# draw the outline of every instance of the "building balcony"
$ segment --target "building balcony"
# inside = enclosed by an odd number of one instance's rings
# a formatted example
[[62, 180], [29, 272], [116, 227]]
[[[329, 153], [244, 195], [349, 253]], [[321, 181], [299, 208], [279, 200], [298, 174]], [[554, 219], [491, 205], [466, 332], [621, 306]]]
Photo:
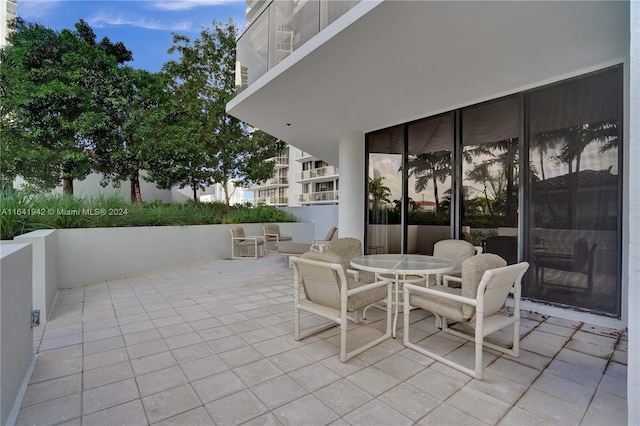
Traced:
[[265, 189], [285, 187], [289, 185], [289, 179], [286, 177], [279, 178], [272, 178], [258, 183], [252, 186], [251, 190]]
[[277, 168], [288, 167], [289, 165], [289, 156], [279, 156], [273, 158], [275, 161], [275, 167]]
[[342, 1], [324, 0], [311, 0], [304, 2], [289, 0], [272, 1], [250, 24], [238, 39], [237, 46], [236, 86], [238, 94], [314, 36], [349, 10], [362, 0], [346, 0]]
[[288, 196], [269, 196], [267, 197], [262, 197], [254, 198], [254, 204], [264, 204], [272, 206], [288, 206]]
[[336, 204], [339, 200], [339, 191], [326, 191], [310, 193], [303, 193], [298, 195], [298, 202], [302, 204]]
[[311, 154], [304, 151], [299, 151], [296, 156], [296, 161], [302, 162], [307, 160], [313, 157]]
[[296, 181], [299, 182], [304, 181], [315, 180], [329, 177], [334, 178], [338, 176], [338, 170], [333, 166], [327, 166], [319, 168], [307, 170], [300, 172], [296, 173]]

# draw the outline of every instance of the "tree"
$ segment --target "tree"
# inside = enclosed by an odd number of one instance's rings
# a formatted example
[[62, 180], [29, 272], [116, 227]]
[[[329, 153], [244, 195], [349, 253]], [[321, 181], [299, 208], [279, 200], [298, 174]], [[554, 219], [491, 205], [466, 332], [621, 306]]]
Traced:
[[[179, 54], [179, 60], [169, 62], [162, 68], [171, 78], [170, 87], [180, 106], [184, 124], [188, 129], [182, 134], [184, 138], [180, 155], [167, 158], [172, 164], [173, 173], [164, 173], [165, 184], [191, 185], [195, 202], [197, 190], [219, 182], [225, 190], [226, 203], [228, 207], [230, 195], [227, 191], [230, 181], [239, 184], [265, 179], [273, 174], [274, 163], [265, 161], [275, 156], [282, 146], [279, 141], [260, 132], [251, 133], [243, 123], [226, 113], [226, 105], [235, 95], [235, 76], [237, 31], [231, 20], [226, 25], [213, 20], [212, 27], [201, 30], [199, 39], [192, 41], [186, 36], [174, 34], [173, 39], [174, 44], [169, 50], [169, 54]], [[159, 175], [157, 169], [153, 175]]]
[[16, 66], [0, 68], [4, 95], [2, 121], [2, 157], [3, 179], [12, 179], [19, 174], [27, 181], [45, 189], [52, 189], [62, 181], [64, 193], [73, 194], [73, 179], [84, 179], [92, 170], [92, 157], [101, 141], [98, 136], [104, 134], [104, 128], [109, 118], [101, 104], [100, 97], [110, 92], [106, 86], [119, 65], [131, 59], [131, 54], [122, 43], [111, 43], [106, 37], [98, 44], [90, 26], [81, 20], [75, 26], [75, 31], [65, 30], [58, 32], [36, 23], [29, 23], [17, 18], [14, 31], [9, 35], [6, 53]]
[[388, 197], [391, 195], [391, 191], [388, 187], [383, 184], [384, 177], [378, 177], [376, 178], [370, 178], [368, 185], [368, 191], [373, 200], [373, 207], [375, 208], [379, 206], [383, 202], [387, 203], [391, 203]]
[[421, 192], [426, 190], [429, 182], [433, 183], [434, 198], [436, 205], [436, 212], [440, 211], [440, 202], [438, 188], [438, 182], [443, 183], [451, 176], [451, 152], [447, 151], [438, 151], [440, 152], [425, 153], [409, 158], [407, 164], [409, 176], [416, 176], [414, 188], [416, 192]]
[[157, 144], [161, 140], [169, 140], [173, 142], [169, 128], [178, 124], [171, 105], [172, 99], [167, 89], [166, 79], [159, 73], [151, 73], [145, 70], [138, 70], [127, 66], [118, 69], [109, 85], [111, 89], [111, 96], [102, 97], [102, 104], [110, 118], [102, 136], [103, 143], [96, 147], [95, 156], [98, 171], [103, 175], [103, 185], [110, 181], [114, 186], [118, 186], [122, 180], [130, 180], [131, 190], [131, 202], [141, 202], [140, 172], [148, 167], [149, 161], [155, 157]]

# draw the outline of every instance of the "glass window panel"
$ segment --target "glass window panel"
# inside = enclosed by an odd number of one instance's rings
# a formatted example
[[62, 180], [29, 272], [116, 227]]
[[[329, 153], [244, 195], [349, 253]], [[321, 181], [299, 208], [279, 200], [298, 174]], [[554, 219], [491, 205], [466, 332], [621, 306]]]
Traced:
[[433, 254], [433, 245], [438, 241], [450, 238], [451, 234], [450, 221], [453, 136], [453, 114], [449, 114], [420, 121], [408, 126], [408, 155], [407, 159], [409, 200], [408, 207], [407, 253]]
[[403, 184], [402, 179], [402, 158], [404, 134], [403, 127], [397, 127], [368, 135], [367, 141], [368, 161], [368, 215], [367, 219], [366, 252], [370, 254], [375, 253], [402, 253], [402, 243], [401, 206]]
[[621, 102], [619, 84], [620, 68], [616, 68], [531, 92], [527, 98], [530, 114], [529, 140], [530, 174], [528, 190], [530, 194], [529, 213], [530, 218], [528, 248], [532, 265], [532, 276], [522, 294], [531, 298], [585, 309], [619, 317], [618, 261], [620, 244], [618, 214], [619, 200], [619, 158]]
[[518, 221], [519, 143], [518, 138], [519, 126], [519, 97], [513, 96], [467, 108], [462, 111], [462, 136], [463, 140], [462, 163], [462, 203], [461, 220], [464, 237], [471, 239], [474, 245], [484, 247], [485, 251], [498, 254], [512, 264], [517, 262], [518, 244]]
[[255, 21], [237, 41], [237, 49], [236, 86], [238, 93], [254, 82], [268, 70], [268, 18], [269, 12], [264, 12]]
[[361, 1], [361, 0], [328, 0], [323, 2], [323, 4], [326, 5], [327, 11], [327, 21], [326, 25], [329, 25]]

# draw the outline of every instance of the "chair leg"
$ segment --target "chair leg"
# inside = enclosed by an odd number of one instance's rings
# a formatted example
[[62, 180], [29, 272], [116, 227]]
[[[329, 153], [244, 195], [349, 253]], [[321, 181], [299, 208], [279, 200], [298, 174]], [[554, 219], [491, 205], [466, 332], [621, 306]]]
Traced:
[[482, 364], [483, 354], [483, 338], [482, 331], [476, 328], [475, 333], [475, 364], [474, 377], [478, 380], [482, 380], [483, 368]]

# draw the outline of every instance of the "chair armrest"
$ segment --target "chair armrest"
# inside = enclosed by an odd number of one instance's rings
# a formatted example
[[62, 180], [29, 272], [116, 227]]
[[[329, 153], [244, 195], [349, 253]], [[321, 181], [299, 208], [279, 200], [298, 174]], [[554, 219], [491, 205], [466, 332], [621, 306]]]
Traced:
[[347, 295], [350, 296], [356, 294], [373, 289], [378, 287], [387, 286], [392, 284], [392, 280], [386, 279], [382, 279], [384, 280], [379, 281], [350, 289], [347, 290]]
[[462, 283], [462, 281], [461, 277], [457, 277], [449, 275], [443, 275], [442, 278], [442, 284], [446, 286], [448, 286], [449, 281], [453, 282]]
[[326, 241], [314, 241], [311, 245], [310, 249], [311, 251], [320, 252], [324, 252], [324, 247], [326, 243]]
[[409, 297], [409, 293], [419, 293], [423, 295], [431, 297], [451, 300], [466, 304], [473, 306], [477, 306], [477, 300], [474, 298], [469, 298], [465, 297], [455, 294], [448, 293], [434, 289], [434, 287], [424, 287], [418, 286], [411, 284], [405, 284], [403, 288], [404, 293], [405, 297]]

